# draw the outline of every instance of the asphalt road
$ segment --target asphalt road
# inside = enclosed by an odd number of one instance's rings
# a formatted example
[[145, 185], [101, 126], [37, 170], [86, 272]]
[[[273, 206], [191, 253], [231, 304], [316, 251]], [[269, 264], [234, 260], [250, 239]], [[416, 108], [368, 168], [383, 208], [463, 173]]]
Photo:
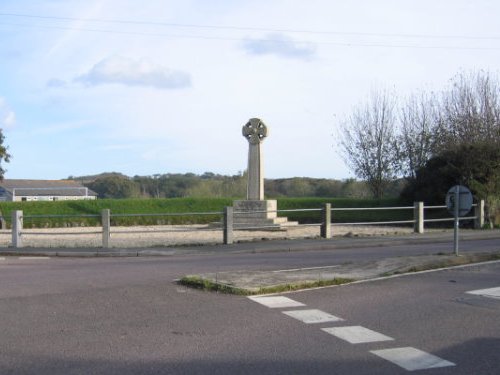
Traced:
[[[343, 318], [342, 322], [306, 324], [283, 313], [284, 309], [272, 309], [247, 298], [196, 291], [176, 285], [173, 280], [185, 274], [240, 269], [269, 269], [329, 265], [371, 257], [433, 253], [450, 250], [449, 243], [332, 250], [178, 256], [155, 258], [26, 259], [8, 258], [0, 262], [0, 374], [298, 374], [305, 373], [332, 374], [398, 374], [408, 372], [401, 367], [370, 352], [390, 348], [413, 348], [438, 357], [456, 365], [423, 372], [445, 374], [500, 374], [500, 349], [499, 300], [466, 294], [467, 291], [500, 286], [500, 266], [495, 264], [304, 292], [286, 295], [305, 306], [285, 310], [315, 309]], [[394, 340], [367, 344], [351, 344], [320, 329], [359, 325], [387, 336]], [[498, 239], [479, 241], [463, 241], [461, 251], [498, 250]]]
[[[305, 324], [300, 321], [295, 322], [297, 334], [294, 340], [298, 343], [310, 342], [309, 353], [325, 364], [319, 373], [327, 373], [329, 366], [333, 373], [346, 374], [398, 374], [408, 372], [404, 368], [374, 355], [371, 351], [399, 348], [413, 348], [435, 356], [454, 365], [421, 371], [431, 374], [500, 374], [500, 368], [500, 262], [492, 264], [407, 276], [357, 284], [286, 294], [288, 298], [304, 304], [304, 307], [271, 309], [261, 305], [262, 314], [283, 320], [291, 319], [282, 313], [291, 310], [317, 309], [343, 319], [339, 322], [314, 324]], [[327, 334], [321, 328], [335, 327], [338, 334], [347, 331], [342, 327], [354, 327], [366, 328], [389, 337], [394, 340], [353, 344], [341, 338]], [[467, 293], [467, 292], [496, 287], [496, 299]]]

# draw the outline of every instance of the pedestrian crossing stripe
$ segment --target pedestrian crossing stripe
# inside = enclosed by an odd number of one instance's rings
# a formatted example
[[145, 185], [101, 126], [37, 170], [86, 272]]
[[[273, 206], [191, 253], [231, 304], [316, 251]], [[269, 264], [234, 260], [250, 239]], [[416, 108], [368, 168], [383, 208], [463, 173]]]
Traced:
[[428, 353], [412, 347], [402, 347], [396, 348], [369, 351], [371, 353], [389, 361], [409, 371], [421, 370], [455, 366], [453, 362], [448, 361]]
[[395, 340], [390, 337], [369, 329], [361, 326], [345, 326], [343, 327], [338, 327], [322, 328], [322, 330], [336, 337], [346, 341], [352, 344], [358, 344], [375, 342], [390, 341]]
[[317, 309], [311, 309], [309, 310], [301, 310], [283, 311], [284, 314], [301, 321], [304, 323], [309, 324], [329, 322], [343, 321], [343, 319]]
[[282, 308], [297, 307], [306, 306], [302, 303], [283, 296], [252, 296], [248, 298], [253, 301], [268, 307], [271, 308]]
[[478, 295], [490, 298], [500, 299], [500, 287], [496, 287], [492, 288], [485, 289], [470, 291], [466, 292], [466, 293], [476, 295]]

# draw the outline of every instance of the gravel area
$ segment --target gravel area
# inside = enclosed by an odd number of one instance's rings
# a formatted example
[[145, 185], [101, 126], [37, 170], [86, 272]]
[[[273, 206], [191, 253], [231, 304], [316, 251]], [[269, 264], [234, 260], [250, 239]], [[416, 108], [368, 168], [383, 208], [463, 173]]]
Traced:
[[[205, 225], [173, 226], [159, 226], [111, 227], [111, 246], [123, 248], [173, 246], [178, 245], [206, 245], [221, 244], [223, 240], [222, 230]], [[75, 227], [73, 228], [25, 229], [22, 236], [23, 246], [28, 247], [60, 248], [89, 247], [102, 247], [102, 227]], [[234, 231], [234, 241], [244, 241], [282, 239], [299, 239], [320, 237], [320, 226], [304, 226], [300, 225], [290, 227], [285, 230], [269, 231]], [[412, 233], [414, 229], [407, 227], [369, 226], [332, 226], [332, 232], [334, 236], [358, 237], [408, 234]], [[0, 247], [11, 247], [11, 231], [0, 231]]]

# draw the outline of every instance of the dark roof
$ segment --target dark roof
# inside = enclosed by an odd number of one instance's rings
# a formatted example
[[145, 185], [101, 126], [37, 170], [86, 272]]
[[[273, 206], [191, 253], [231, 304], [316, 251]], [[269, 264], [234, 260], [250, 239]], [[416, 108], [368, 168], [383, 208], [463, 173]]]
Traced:
[[0, 182], [0, 187], [18, 196], [83, 196], [87, 195], [92, 196], [96, 196], [96, 193], [77, 182], [72, 180], [32, 180], [10, 179], [6, 179]]

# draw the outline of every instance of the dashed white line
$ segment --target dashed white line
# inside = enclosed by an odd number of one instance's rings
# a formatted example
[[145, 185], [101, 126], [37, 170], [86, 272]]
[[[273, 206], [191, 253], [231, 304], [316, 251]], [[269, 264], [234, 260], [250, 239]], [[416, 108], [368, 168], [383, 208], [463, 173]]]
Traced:
[[248, 298], [255, 302], [259, 303], [270, 308], [280, 308], [297, 307], [306, 306], [303, 303], [293, 300], [287, 297], [279, 296], [254, 296]]
[[466, 293], [476, 295], [478, 295], [490, 298], [500, 299], [500, 287], [496, 287], [492, 288], [485, 289], [470, 291], [466, 292]]
[[343, 321], [343, 319], [327, 313], [320, 310], [314, 309], [308, 310], [303, 310], [283, 311], [283, 313], [291, 317], [301, 321], [307, 324], [321, 323], [326, 322], [330, 322]]
[[321, 266], [304, 268], [286, 269], [271, 271], [274, 273], [294, 272], [299, 271], [318, 270], [327, 270], [327, 269], [340, 267], [340, 265], [334, 265], [332, 266]]
[[397, 348], [369, 351], [371, 353], [389, 361], [409, 371], [455, 366], [455, 364], [443, 359], [412, 347], [400, 347], [402, 348]]
[[22, 260], [41, 260], [50, 259], [50, 257], [44, 257], [30, 256], [26, 256], [24, 257], [20, 257], [17, 259]]
[[[393, 363], [409, 371], [455, 366], [455, 363], [448, 361], [436, 356], [412, 347], [401, 347], [387, 349], [370, 351], [370, 353]], [[395, 340], [388, 336], [361, 326], [345, 326], [341, 327], [335, 327], [321, 328], [323, 331], [352, 344], [358, 344], [391, 341]], [[333, 322], [343, 321], [344, 319], [317, 309], [304, 309], [302, 310], [294, 310], [282, 311], [282, 313], [306, 324]], [[283, 296], [253, 296], [248, 298], [253, 301], [271, 308], [301, 307], [306, 305], [302, 303]], [[489, 296], [496, 298], [500, 298], [500, 287], [467, 292], [468, 293]]]
[[361, 326], [346, 326], [344, 327], [340, 327], [322, 328], [322, 330], [352, 344], [356, 344], [376, 342], [389, 341], [395, 340], [390, 337], [377, 332], [366, 328]]

